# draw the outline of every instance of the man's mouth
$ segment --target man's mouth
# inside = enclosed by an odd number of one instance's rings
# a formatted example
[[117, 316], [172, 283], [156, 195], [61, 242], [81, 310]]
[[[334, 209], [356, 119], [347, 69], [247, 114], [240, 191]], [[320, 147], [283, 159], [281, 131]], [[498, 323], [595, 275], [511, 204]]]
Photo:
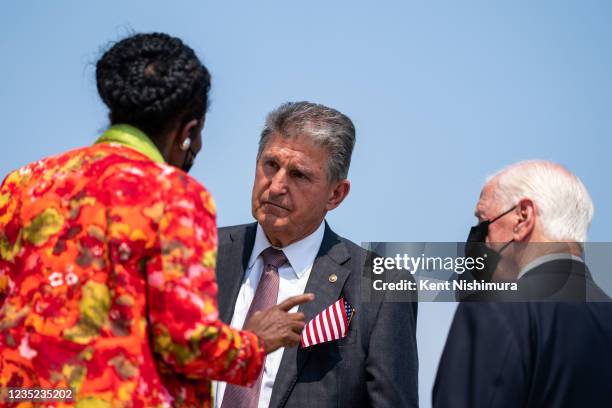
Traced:
[[283, 206], [273, 202], [268, 201], [264, 201], [263, 204], [263, 205], [267, 205], [287, 211], [291, 211], [289, 209]]

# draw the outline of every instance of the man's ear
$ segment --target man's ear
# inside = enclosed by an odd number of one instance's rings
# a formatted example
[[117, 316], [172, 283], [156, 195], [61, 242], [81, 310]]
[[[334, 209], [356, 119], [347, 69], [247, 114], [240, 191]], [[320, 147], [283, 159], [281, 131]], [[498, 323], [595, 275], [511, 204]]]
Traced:
[[350, 190], [350, 181], [346, 179], [335, 182], [335, 186], [330, 194], [326, 207], [326, 211], [330, 211], [338, 207], [348, 194]]
[[537, 214], [535, 204], [531, 199], [525, 198], [520, 200], [515, 211], [516, 216], [516, 220], [513, 231], [513, 237], [515, 241], [520, 242], [522, 241], [532, 233], [536, 225]]

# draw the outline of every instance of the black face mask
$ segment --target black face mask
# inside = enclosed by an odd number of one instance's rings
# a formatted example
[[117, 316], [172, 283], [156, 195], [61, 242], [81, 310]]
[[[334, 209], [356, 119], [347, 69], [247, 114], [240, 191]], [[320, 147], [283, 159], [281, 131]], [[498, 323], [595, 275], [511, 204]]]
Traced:
[[480, 257], [484, 258], [485, 267], [481, 270], [476, 269], [472, 270], [472, 274], [476, 279], [490, 281], [501, 259], [501, 252], [514, 241], [514, 239], [505, 244], [499, 251], [489, 248], [485, 243], [488, 232], [488, 226], [515, 209], [516, 205], [503, 213], [495, 217], [491, 220], [486, 220], [481, 222], [475, 226], [471, 227], [465, 247], [465, 256], [471, 258], [476, 258]]

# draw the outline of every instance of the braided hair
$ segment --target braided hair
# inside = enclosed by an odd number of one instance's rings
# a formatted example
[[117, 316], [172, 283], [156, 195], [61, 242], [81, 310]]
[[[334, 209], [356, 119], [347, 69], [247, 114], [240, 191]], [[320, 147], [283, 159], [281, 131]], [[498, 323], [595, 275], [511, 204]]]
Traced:
[[96, 65], [96, 79], [98, 92], [110, 111], [109, 117], [112, 124], [125, 123], [135, 126], [153, 138], [159, 137], [167, 132], [178, 118], [183, 125], [193, 119], [202, 119], [208, 107], [208, 94], [210, 87], [210, 74], [191, 48], [183, 43], [180, 39], [161, 33], [133, 35], [116, 43], [104, 53]]

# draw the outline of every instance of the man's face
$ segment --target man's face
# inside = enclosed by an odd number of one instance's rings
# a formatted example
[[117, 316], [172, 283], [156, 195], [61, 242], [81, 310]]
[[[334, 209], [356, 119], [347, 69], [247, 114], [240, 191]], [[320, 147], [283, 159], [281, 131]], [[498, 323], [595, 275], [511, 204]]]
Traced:
[[256, 172], [252, 195], [252, 214], [262, 226], [273, 245], [285, 246], [310, 234], [319, 226], [328, 211], [336, 207], [340, 202], [334, 199], [339, 183], [349, 183], [346, 180], [332, 183], [328, 181], [328, 152], [326, 148], [315, 144], [306, 137], [286, 138], [272, 133], [256, 164]]
[[[486, 184], [481, 192], [480, 198], [476, 206], [475, 214], [479, 222], [487, 220], [492, 220], [510, 208], [502, 208], [501, 204], [495, 198], [494, 191], [495, 179]], [[489, 225], [486, 241], [489, 246], [495, 249], [513, 239], [513, 229], [515, 225], [515, 216], [514, 212], [510, 212]]]

